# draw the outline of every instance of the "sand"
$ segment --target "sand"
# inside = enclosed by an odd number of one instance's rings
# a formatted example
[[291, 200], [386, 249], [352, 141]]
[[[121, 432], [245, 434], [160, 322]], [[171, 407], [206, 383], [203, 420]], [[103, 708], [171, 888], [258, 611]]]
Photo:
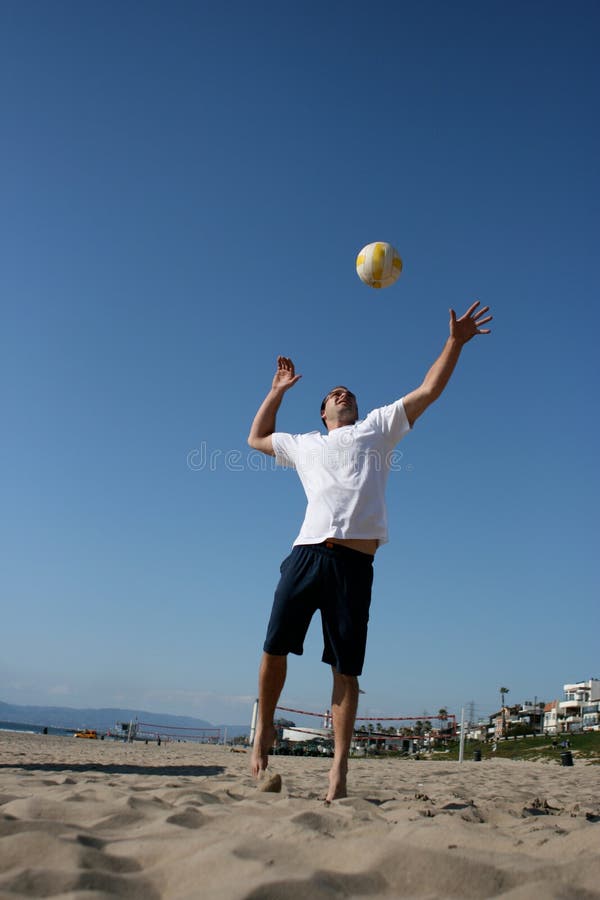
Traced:
[[600, 897], [600, 767], [576, 760], [572, 769], [555, 763], [505, 761], [350, 760], [349, 796], [326, 807], [320, 798], [325, 794], [328, 759], [271, 757], [269, 772], [282, 777], [279, 792], [260, 791], [248, 772], [249, 755], [225, 748], [180, 743], [130, 744], [0, 732], [0, 898], [37, 897], [68, 898], [222, 898], [226, 900], [358, 898], [564, 898], [568, 900]]

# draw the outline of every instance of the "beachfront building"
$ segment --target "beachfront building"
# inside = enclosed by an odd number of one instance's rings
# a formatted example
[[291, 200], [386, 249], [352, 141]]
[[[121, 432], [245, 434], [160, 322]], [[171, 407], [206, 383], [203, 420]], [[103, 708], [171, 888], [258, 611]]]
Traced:
[[543, 729], [545, 734], [554, 735], [558, 733], [558, 708], [559, 702], [557, 699], [546, 704], [544, 708], [544, 716]]
[[490, 715], [488, 733], [488, 740], [496, 740], [502, 737], [506, 734], [507, 723], [509, 714], [507, 707], [502, 707], [500, 710]]
[[544, 733], [551, 735], [584, 731], [600, 731], [600, 679], [590, 679], [586, 681], [564, 684], [563, 689], [563, 699], [546, 704], [544, 715]]
[[526, 700], [523, 704], [517, 704], [513, 706], [505, 706], [490, 716], [488, 732], [488, 739], [497, 740], [507, 736], [518, 734], [540, 734], [544, 729], [544, 723], [545, 705], [541, 702]]
[[529, 699], [525, 701], [518, 711], [517, 715], [518, 723], [522, 730], [535, 734], [543, 733], [544, 724], [545, 704], [536, 700], [532, 703]]
[[600, 701], [597, 700], [584, 706], [582, 711], [583, 715], [583, 731], [600, 731]]
[[[484, 741], [488, 738], [489, 730], [489, 723], [482, 720], [476, 723], [466, 725], [465, 732], [465, 736], [467, 740], [478, 741]], [[460, 733], [460, 725], [458, 725], [457, 730], [458, 736]]]
[[591, 679], [563, 685], [564, 699], [558, 703], [558, 732], [575, 732], [585, 730], [599, 730], [600, 724], [599, 718], [600, 694], [600, 679]]
[[305, 742], [317, 740], [333, 740], [333, 735], [332, 730], [327, 728], [320, 728], [312, 726], [301, 727], [297, 726], [291, 726], [282, 728], [279, 740], [294, 742]]
[[497, 740], [507, 736], [511, 728], [518, 724], [518, 714], [521, 707], [519, 704], [512, 706], [504, 706], [498, 711], [494, 713], [490, 716], [490, 727], [488, 730], [488, 739]]

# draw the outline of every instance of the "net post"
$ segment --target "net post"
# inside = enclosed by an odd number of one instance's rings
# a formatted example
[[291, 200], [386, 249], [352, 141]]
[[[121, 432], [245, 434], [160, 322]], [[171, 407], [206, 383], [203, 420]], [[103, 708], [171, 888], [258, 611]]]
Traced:
[[464, 707], [461, 707], [460, 733], [459, 754], [459, 763], [462, 763], [464, 760], [464, 744], [465, 740], [464, 715], [465, 712]]
[[254, 742], [257, 721], [258, 711], [258, 704], [259, 702], [257, 697], [254, 702], [252, 712], [249, 741], [250, 746], [253, 746]]

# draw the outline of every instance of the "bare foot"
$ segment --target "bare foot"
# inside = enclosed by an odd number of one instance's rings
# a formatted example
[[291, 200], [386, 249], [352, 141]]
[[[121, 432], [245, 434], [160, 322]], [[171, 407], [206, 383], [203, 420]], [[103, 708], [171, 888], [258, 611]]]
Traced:
[[273, 724], [263, 729], [257, 728], [254, 741], [252, 753], [251, 766], [252, 775], [256, 778], [265, 771], [268, 765], [268, 754], [276, 739], [276, 731]]
[[329, 789], [325, 798], [325, 803], [328, 804], [333, 800], [345, 798], [347, 794], [346, 778], [347, 774], [347, 761], [340, 766], [333, 765], [329, 774]]

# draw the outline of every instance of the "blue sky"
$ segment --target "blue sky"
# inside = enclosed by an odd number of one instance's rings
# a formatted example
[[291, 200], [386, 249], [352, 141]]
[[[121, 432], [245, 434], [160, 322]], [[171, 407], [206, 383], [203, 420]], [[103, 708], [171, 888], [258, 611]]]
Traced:
[[[449, 307], [461, 312], [477, 297], [494, 309], [493, 335], [471, 341], [445, 394], [402, 443], [401, 469], [389, 478], [390, 543], [378, 553], [361, 715], [413, 715], [474, 702], [478, 713], [493, 711], [502, 684], [513, 702], [559, 696], [563, 683], [598, 675], [597, 457], [599, 165], [599, 11], [596, 3], [382, 3], [368, 15], [343, 3], [4, 3], [0, 12], [2, 91], [1, 187], [3, 456], [1, 521], [3, 630], [0, 699], [17, 703], [137, 707], [230, 722], [247, 722], [278, 567], [299, 529], [305, 502], [295, 475], [258, 461], [245, 444], [250, 422], [271, 381], [277, 353], [291, 356], [304, 377], [284, 401], [277, 428], [296, 432], [317, 429], [320, 398], [334, 383], [350, 384], [364, 413], [417, 387], [446, 340]], [[318, 711], [328, 704], [331, 674], [320, 662], [320, 629], [315, 619], [302, 659], [292, 657], [283, 705]], [[392, 242], [406, 265], [397, 285], [377, 292], [360, 283], [353, 266], [358, 249], [374, 239]]]

